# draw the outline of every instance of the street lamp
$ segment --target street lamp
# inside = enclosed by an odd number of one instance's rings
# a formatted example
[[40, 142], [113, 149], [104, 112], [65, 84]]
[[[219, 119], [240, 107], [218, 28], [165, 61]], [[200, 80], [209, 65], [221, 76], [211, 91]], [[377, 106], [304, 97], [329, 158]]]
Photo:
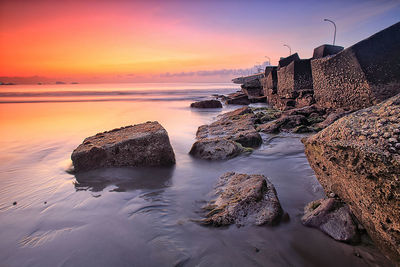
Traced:
[[336, 33], [336, 25], [334, 21], [328, 19], [324, 19], [324, 21], [331, 22], [334, 26], [334, 34], [333, 45], [335, 45]]
[[291, 52], [291, 47], [288, 45], [286, 44], [282, 45], [288, 47], [290, 55], [289, 53], [289, 57], [292, 53]]

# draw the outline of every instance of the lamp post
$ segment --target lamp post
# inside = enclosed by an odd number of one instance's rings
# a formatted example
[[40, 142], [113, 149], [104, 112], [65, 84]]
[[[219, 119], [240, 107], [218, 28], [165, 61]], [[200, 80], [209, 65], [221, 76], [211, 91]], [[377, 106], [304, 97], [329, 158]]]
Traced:
[[290, 55], [289, 53], [289, 57], [292, 53], [291, 52], [291, 47], [288, 45], [286, 44], [282, 45], [288, 47]]
[[336, 33], [336, 25], [334, 21], [328, 19], [324, 19], [324, 21], [331, 22], [334, 26], [334, 34], [333, 45], [335, 45]]

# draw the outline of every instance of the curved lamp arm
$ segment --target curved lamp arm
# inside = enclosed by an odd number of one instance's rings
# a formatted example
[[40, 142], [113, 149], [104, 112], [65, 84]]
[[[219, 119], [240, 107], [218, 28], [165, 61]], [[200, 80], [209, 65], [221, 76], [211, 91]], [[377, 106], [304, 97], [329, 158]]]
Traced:
[[336, 25], [334, 21], [328, 19], [324, 19], [324, 21], [331, 22], [334, 26], [334, 32], [333, 45], [335, 45], [336, 33]]

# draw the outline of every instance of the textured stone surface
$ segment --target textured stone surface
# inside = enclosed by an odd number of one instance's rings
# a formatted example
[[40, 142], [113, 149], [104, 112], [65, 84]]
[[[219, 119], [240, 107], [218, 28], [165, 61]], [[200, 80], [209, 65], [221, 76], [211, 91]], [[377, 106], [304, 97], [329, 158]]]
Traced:
[[256, 117], [255, 124], [263, 124], [274, 120], [279, 118], [281, 116], [282, 112], [276, 109], [268, 107], [262, 108], [253, 108]]
[[321, 106], [329, 108], [346, 108], [354, 110], [371, 106], [400, 92], [400, 22], [352, 46], [333, 56], [314, 60], [311, 61], [314, 90], [314, 96], [317, 103]]
[[320, 182], [327, 193], [333, 192], [349, 205], [353, 213], [366, 229], [370, 236], [380, 248], [398, 264], [400, 263], [400, 94], [375, 106], [352, 113], [338, 120], [324, 130], [315, 135], [303, 140], [306, 155]]
[[313, 89], [301, 89], [296, 92], [296, 96], [295, 101], [296, 102], [295, 107], [298, 108], [309, 106], [313, 105], [315, 102]]
[[334, 55], [338, 53], [344, 49], [344, 47], [332, 45], [324, 44], [314, 49], [313, 54], [313, 59], [322, 58], [327, 56]]
[[311, 71], [311, 65], [309, 59], [305, 59], [303, 60], [297, 60], [292, 62], [285, 67], [280, 68], [277, 72], [278, 80], [277, 91], [278, 95], [282, 98], [296, 98], [298, 95], [297, 91], [304, 89], [313, 90], [313, 85]]
[[222, 138], [213, 138], [209, 139], [201, 139], [197, 141], [193, 144], [191, 149], [189, 153], [195, 157], [210, 160], [220, 160], [229, 159], [237, 156], [243, 151], [243, 147], [239, 144], [233, 141]]
[[311, 202], [304, 208], [304, 215], [301, 220], [304, 225], [319, 229], [331, 237], [336, 240], [345, 242], [356, 243], [360, 241], [360, 238], [356, 223], [353, 219], [350, 211], [347, 205], [333, 198], [322, 199]]
[[76, 172], [89, 170], [104, 167], [141, 166], [167, 166], [175, 164], [175, 156], [166, 131], [159, 123], [155, 121], [124, 127], [101, 133], [95, 135], [87, 138], [73, 151], [71, 158]]
[[264, 96], [266, 96], [266, 102], [272, 106], [276, 106], [279, 100], [279, 96], [277, 94], [277, 86], [278, 82], [277, 73], [277, 67], [272, 67], [268, 72], [268, 76], [267, 74], [265, 78], [261, 79], [261, 83], [263, 87], [264, 92]]
[[206, 138], [211, 138], [220, 137], [240, 143], [243, 147], [257, 147], [261, 145], [262, 141], [260, 134], [255, 130], [254, 126], [255, 116], [252, 110], [248, 107], [244, 107], [231, 112], [228, 112], [218, 116], [218, 120], [208, 125], [203, 125], [199, 127], [195, 137], [199, 140]]
[[233, 172], [228, 172], [221, 176], [216, 188], [216, 192], [217, 199], [209, 204], [205, 209], [210, 210], [203, 223], [219, 226], [234, 224], [241, 225], [251, 224], [258, 225], [270, 225], [278, 223], [282, 214], [282, 209], [274, 187], [264, 175], [255, 175], [241, 174]]
[[200, 101], [192, 103], [191, 103], [190, 107], [195, 108], [222, 108], [222, 105], [220, 101], [216, 100], [202, 100], [204, 101]]
[[250, 81], [249, 81], [241, 85], [242, 91], [245, 95], [247, 95], [249, 99], [254, 98], [256, 98], [264, 95], [263, 88], [261, 84], [260, 79], [255, 79]]

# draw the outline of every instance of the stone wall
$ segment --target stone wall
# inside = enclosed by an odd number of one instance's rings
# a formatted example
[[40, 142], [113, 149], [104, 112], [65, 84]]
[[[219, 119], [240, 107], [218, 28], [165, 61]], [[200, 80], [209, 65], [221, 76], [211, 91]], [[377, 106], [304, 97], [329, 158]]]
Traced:
[[[278, 82], [277, 73], [277, 67], [273, 67], [273, 68], [268, 69], [268, 74], [265, 78], [261, 79], [261, 83], [263, 87], [264, 92], [264, 96], [266, 96], [267, 100], [266, 100], [269, 105], [276, 106], [279, 101], [279, 97], [277, 93], [277, 86]], [[266, 72], [267, 74], [267, 70], [266, 68]]]
[[291, 62], [290, 64], [284, 67], [281, 67], [277, 72], [278, 83], [277, 84], [277, 92], [280, 97], [285, 98], [291, 98], [293, 97], [294, 85], [294, 62]]
[[352, 46], [333, 56], [319, 59], [315, 59], [311, 62], [315, 101], [322, 107], [333, 108], [357, 109], [367, 107], [377, 103], [400, 92], [400, 22]]
[[293, 61], [285, 67], [279, 69], [277, 73], [278, 79], [277, 91], [279, 96], [282, 98], [296, 98], [298, 95], [300, 90], [306, 89], [311, 90], [313, 89], [313, 83], [311, 71], [311, 65], [309, 59]]
[[[369, 92], [368, 84], [366, 81], [365, 76], [352, 51], [347, 49], [332, 58], [325, 58], [312, 60], [311, 64], [314, 90], [314, 97], [318, 105], [328, 108], [344, 108], [351, 109], [355, 107], [361, 108], [364, 106], [370, 106], [372, 101]], [[364, 103], [364, 105], [360, 105], [360, 103]]]

